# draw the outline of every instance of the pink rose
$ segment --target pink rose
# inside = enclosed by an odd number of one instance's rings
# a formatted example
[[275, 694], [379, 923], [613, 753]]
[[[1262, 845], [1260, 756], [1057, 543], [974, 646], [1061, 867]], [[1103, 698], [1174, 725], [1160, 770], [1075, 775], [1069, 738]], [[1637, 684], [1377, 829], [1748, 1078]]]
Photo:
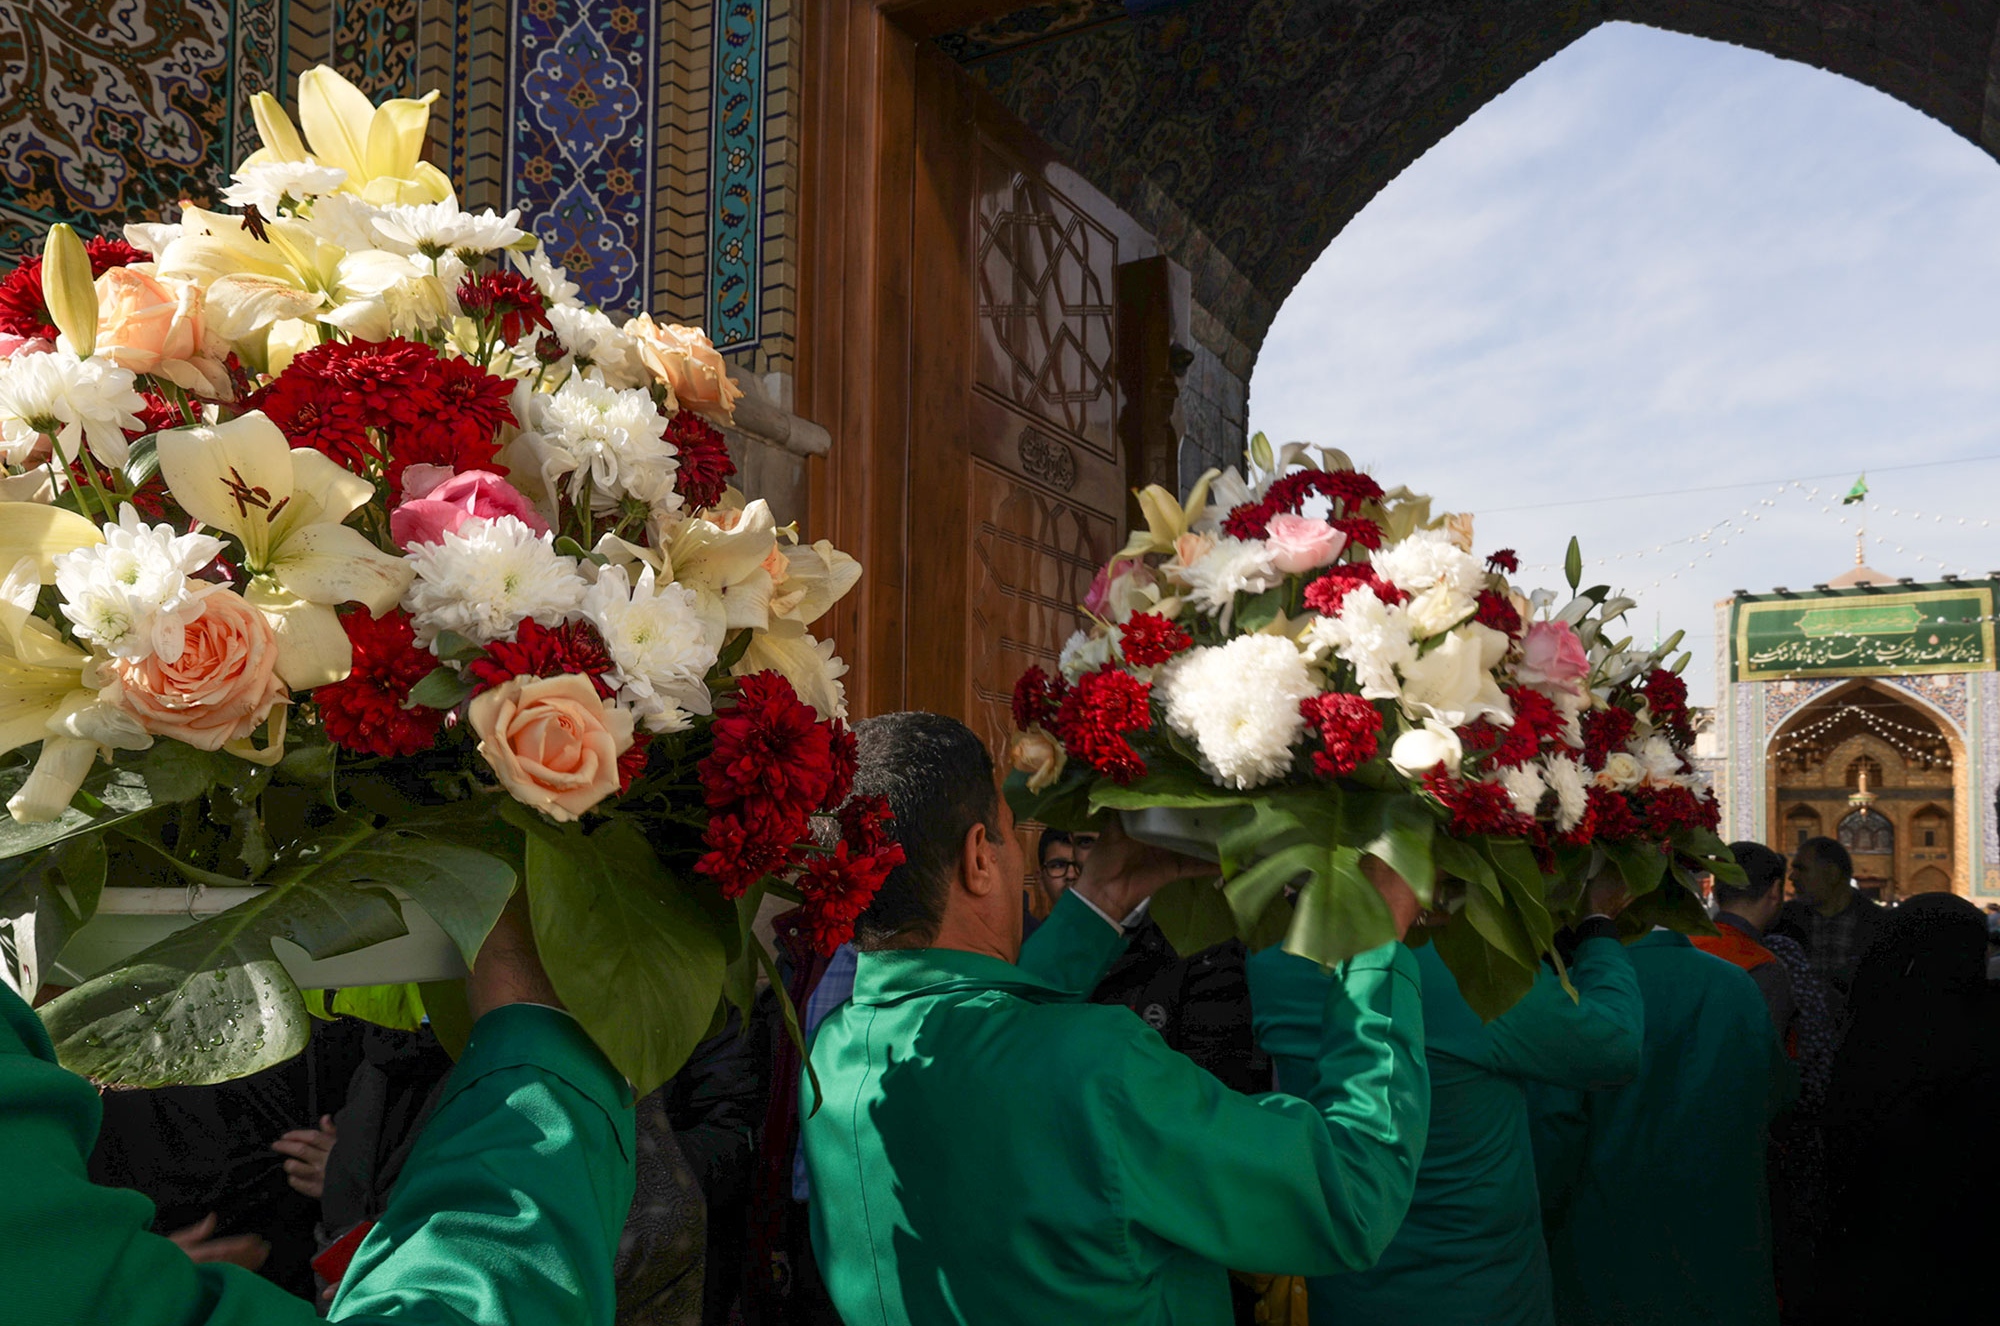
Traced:
[[205, 595], [203, 613], [186, 627], [182, 655], [170, 665], [152, 654], [138, 659], [112, 659], [107, 666], [113, 678], [109, 698], [131, 712], [147, 732], [211, 752], [249, 735], [263, 722], [274, 705], [289, 703], [288, 690], [275, 674], [278, 645], [268, 620], [231, 590], [218, 588]]
[[94, 355], [111, 360], [135, 374], [160, 376], [185, 389], [209, 397], [227, 397], [230, 380], [220, 358], [211, 352], [204, 329], [202, 288], [191, 283], [167, 284], [127, 266], [108, 269], [96, 282], [99, 322]]
[[1341, 553], [1347, 542], [1346, 536], [1325, 521], [1288, 513], [1281, 513], [1270, 517], [1267, 527], [1266, 545], [1272, 554], [1274, 568], [1286, 574], [1298, 574], [1331, 564]]
[[1135, 560], [1120, 559], [1108, 567], [1099, 569], [1081, 605], [1093, 616], [1121, 623], [1126, 620], [1146, 601], [1138, 591], [1157, 584], [1157, 577], [1150, 568]]
[[0, 332], [0, 361], [4, 361], [20, 354], [43, 353], [51, 351], [53, 347], [49, 342], [38, 338], [27, 338]]
[[618, 757], [632, 746], [634, 722], [630, 712], [599, 697], [589, 677], [574, 673], [545, 678], [516, 677], [477, 696], [469, 707], [469, 721], [480, 740], [478, 748], [503, 787], [518, 800], [562, 822], [574, 821], [620, 787]]
[[513, 516], [540, 535], [550, 529], [532, 503], [501, 476], [480, 470], [454, 474], [440, 466], [411, 465], [403, 478], [405, 500], [390, 513], [390, 533], [398, 546], [406, 549], [416, 544], [441, 543], [445, 534], [456, 530], [468, 520]]
[[1588, 676], [1590, 666], [1586, 651], [1570, 625], [1556, 621], [1536, 621], [1529, 626], [1522, 642], [1522, 660], [1516, 671], [1519, 680], [1527, 685], [1562, 691], [1573, 696], [1581, 693], [1583, 679]]

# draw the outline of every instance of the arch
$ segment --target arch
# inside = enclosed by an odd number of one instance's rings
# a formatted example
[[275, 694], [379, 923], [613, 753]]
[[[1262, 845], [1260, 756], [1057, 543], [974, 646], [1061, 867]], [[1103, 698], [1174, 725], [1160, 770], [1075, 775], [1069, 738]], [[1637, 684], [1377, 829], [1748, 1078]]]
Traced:
[[1384, 6], [1313, 0], [1233, 0], [1174, 7], [1151, 17], [1062, 18], [1069, 6], [1051, 6], [945, 34], [939, 43], [1082, 173], [1155, 234], [1193, 277], [1195, 300], [1225, 324], [1252, 360], [1280, 303], [1331, 240], [1397, 174], [1523, 76], [1605, 22], [1621, 20], [1750, 48], [1851, 78], [1932, 117], [1989, 153], [2000, 157], [2000, 96], [1989, 111], [1988, 66], [2000, 10], [1991, 0], [1965, 5], [1853, 5], [1827, 0], [1608, 0], [1585, 4], [1439, 0]]
[[1878, 791], [1884, 786], [1883, 777], [1883, 766], [1871, 755], [1863, 754], [1856, 757], [1849, 762], [1844, 774], [1846, 785], [1850, 790], [1857, 790], [1861, 785], [1862, 774], [1866, 774], [1869, 787]]
[[1804, 803], [1793, 806], [1786, 814], [1784, 821], [1785, 830], [1784, 849], [1793, 852], [1808, 839], [1824, 835], [1824, 823], [1820, 813]]
[[1951, 808], [1934, 803], [1923, 804], [1911, 813], [1908, 820], [1912, 847], [1920, 850], [1949, 852], [1952, 847], [1953, 814]]
[[1942, 892], [1947, 893], [1952, 892], [1952, 884], [1950, 876], [1937, 867], [1927, 865], [1916, 871], [1911, 877], [1907, 887], [1903, 891], [1906, 896], [1922, 893]]
[[1855, 810], [1840, 821], [1837, 830], [1838, 841], [1853, 855], [1893, 856], [1895, 849], [1895, 827], [1888, 817], [1871, 807], [1862, 807]]
[[1949, 716], [1924, 697], [1900, 687], [1887, 687], [1870, 678], [1853, 678], [1823, 692], [1790, 714], [1772, 730], [1765, 740], [1765, 757], [1770, 760], [1780, 753], [1781, 742], [1826, 717], [1829, 711], [1854, 701], [1863, 693], [1871, 694], [1893, 706], [1906, 706], [1934, 728], [1945, 753], [1947, 768], [1955, 768], [1963, 762], [1964, 747], [1962, 735]]

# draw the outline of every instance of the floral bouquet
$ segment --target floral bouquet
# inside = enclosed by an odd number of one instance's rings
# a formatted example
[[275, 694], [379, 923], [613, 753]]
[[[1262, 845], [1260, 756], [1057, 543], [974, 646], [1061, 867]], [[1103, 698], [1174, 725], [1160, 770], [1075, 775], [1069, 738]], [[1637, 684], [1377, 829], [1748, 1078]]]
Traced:
[[[136, 1085], [224, 1080], [296, 1054], [328, 996], [302, 994], [272, 944], [282, 938], [319, 960], [404, 935], [413, 902], [470, 962], [513, 890], [523, 885], [551, 983], [584, 1026], [642, 1093], [672, 1075], [729, 997], [746, 1007], [768, 957], [749, 927], [767, 891], [798, 901], [813, 940], [830, 952], [897, 860], [883, 804], [848, 800], [855, 766], [836, 658], [809, 629], [859, 579], [860, 567], [826, 543], [806, 544], [735, 490], [722, 433], [740, 392], [700, 331], [594, 311], [511, 214], [461, 211], [445, 178], [418, 159], [429, 99], [374, 105], [329, 68], [300, 79], [302, 138], [274, 97], [255, 99], [263, 147], [236, 171], [225, 213], [185, 205], [180, 221], [83, 243], [64, 226], [0, 285], [0, 796], [0, 953], [9, 982], [30, 998], [110, 884], [253, 888], [250, 897], [58, 995], [42, 1011], [65, 1063], [103, 1081]], [[463, 1033], [463, 987], [438, 982], [340, 991], [331, 1009]]]
[[1525, 992], [1591, 878], [1615, 869], [1636, 899], [1627, 924], [1701, 925], [1696, 872], [1732, 873], [1711, 794], [1698, 787], [1686, 753], [1693, 739], [1676, 638], [1649, 652], [1612, 638], [1608, 627], [1632, 605], [1603, 586], [1577, 592], [1581, 559], [1571, 543], [1569, 602], [1512, 588], [1515, 554], [1473, 555], [1470, 517], [1431, 515], [1429, 498], [1383, 487], [1336, 452], [1293, 445], [1276, 455], [1259, 435], [1249, 482], [1235, 470], [1198, 481], [1186, 506], [1159, 486], [1137, 494], [1147, 524], [1098, 576], [1083, 607], [1092, 623], [1064, 646], [1057, 676], [1032, 666], [1016, 684], [1009, 792], [1017, 813], [1060, 828], [1087, 829], [1115, 810], [1133, 835], [1215, 857], [1221, 884], [1182, 883], [1155, 900], [1154, 915], [1184, 953], [1235, 935], [1332, 964], [1395, 936], [1388, 910], [1359, 870], [1363, 854], [1380, 856], [1449, 919], [1434, 939], [1475, 1009], [1494, 1017]]

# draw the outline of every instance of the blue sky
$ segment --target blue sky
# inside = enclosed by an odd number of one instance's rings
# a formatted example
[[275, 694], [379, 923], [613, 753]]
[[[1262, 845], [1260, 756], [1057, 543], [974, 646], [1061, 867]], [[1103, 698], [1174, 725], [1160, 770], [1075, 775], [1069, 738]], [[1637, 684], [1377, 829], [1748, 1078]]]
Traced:
[[[1630, 618], [1635, 636], [1686, 628], [1695, 699], [1713, 697], [1714, 603], [1735, 588], [1808, 587], [1852, 565], [1857, 518], [1866, 510], [1869, 564], [1897, 577], [2000, 569], [2000, 163], [1929, 118], [1858, 83], [1753, 52], [1624, 23], [1599, 28], [1495, 100], [1393, 182], [1335, 240], [1282, 307], [1253, 374], [1250, 423], [1277, 441], [1305, 439], [1341, 446], [1372, 472], [1479, 515], [1479, 545], [1520, 549], [1526, 582], [1557, 586], [1568, 536], [1579, 534], [1592, 578], [1620, 585], [1641, 602]], [[1872, 494], [1866, 506], [1841, 507], [1838, 498], [1865, 468]]]

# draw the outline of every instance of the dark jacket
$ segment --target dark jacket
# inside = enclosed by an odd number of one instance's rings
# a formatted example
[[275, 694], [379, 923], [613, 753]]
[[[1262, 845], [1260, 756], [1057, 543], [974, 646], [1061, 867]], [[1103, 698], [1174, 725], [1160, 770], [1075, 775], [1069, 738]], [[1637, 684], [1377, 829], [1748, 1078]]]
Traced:
[[1270, 1057], [1258, 1046], [1253, 1028], [1246, 970], [1247, 948], [1234, 939], [1185, 958], [1174, 949], [1150, 917], [1133, 932], [1127, 948], [1093, 990], [1091, 1003], [1125, 1005], [1159, 1033], [1170, 1048], [1186, 1056], [1238, 1092], [1256, 1094], [1274, 1089]]

